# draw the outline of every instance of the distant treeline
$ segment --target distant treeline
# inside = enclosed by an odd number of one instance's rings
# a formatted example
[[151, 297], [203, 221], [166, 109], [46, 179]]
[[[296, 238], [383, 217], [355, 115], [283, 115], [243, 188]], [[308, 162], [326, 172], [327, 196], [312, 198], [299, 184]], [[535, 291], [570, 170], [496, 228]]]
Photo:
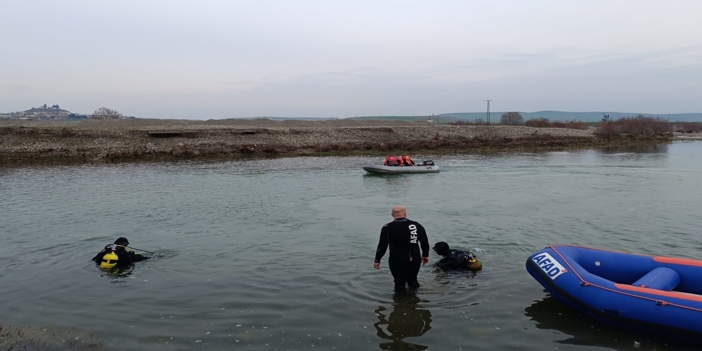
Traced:
[[[641, 115], [634, 117], [624, 117], [613, 120], [609, 116], [605, 115], [599, 123], [587, 123], [580, 121], [551, 121], [545, 118], [538, 118], [525, 121], [522, 121], [521, 118], [514, 123], [505, 123], [505, 116], [509, 113], [505, 113], [501, 124], [514, 125], [524, 125], [529, 127], [546, 128], [563, 128], [580, 129], [585, 130], [591, 126], [596, 128], [594, 135], [608, 140], [617, 137], [636, 137], [640, 136], [651, 137], [668, 136], [671, 132], [694, 133], [702, 132], [702, 122], [669, 122], [668, 120], [658, 117], [650, 117]], [[477, 119], [476, 122], [464, 121], [459, 121], [450, 123], [454, 125], [484, 125], [488, 124], [481, 119]]]
[[[656, 117], [665, 119], [671, 122], [702, 122], [702, 113], [663, 114], [637, 113], [607, 112], [579, 112], [557, 111], [539, 111], [537, 112], [519, 112], [525, 120], [538, 119], [544, 118], [552, 121], [561, 120], [589, 122], [598, 122], [602, 120], [603, 115], [608, 115], [613, 119], [618, 119], [624, 117], [642, 116], [649, 117]], [[486, 112], [462, 112], [460, 113], [446, 113], [438, 115], [440, 117], [454, 118], [456, 119], [474, 121], [478, 119], [486, 120], [487, 116]], [[506, 112], [491, 112], [491, 120], [499, 120], [500, 116]]]

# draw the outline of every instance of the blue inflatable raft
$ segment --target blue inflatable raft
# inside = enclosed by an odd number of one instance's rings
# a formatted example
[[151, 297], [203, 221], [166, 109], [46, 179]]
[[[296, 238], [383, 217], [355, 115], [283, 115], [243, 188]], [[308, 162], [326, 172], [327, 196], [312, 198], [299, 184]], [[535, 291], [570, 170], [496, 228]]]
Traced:
[[526, 262], [526, 270], [557, 299], [569, 306], [601, 322], [616, 326], [683, 337], [687, 339], [702, 340], [702, 261], [692, 259], [642, 255], [592, 248], [568, 245], [552, 245], [531, 255]]

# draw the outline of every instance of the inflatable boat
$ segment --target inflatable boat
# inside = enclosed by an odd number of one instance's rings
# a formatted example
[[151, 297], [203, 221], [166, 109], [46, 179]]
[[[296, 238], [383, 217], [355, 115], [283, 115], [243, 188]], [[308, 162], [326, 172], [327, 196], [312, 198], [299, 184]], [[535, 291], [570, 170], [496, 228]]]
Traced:
[[364, 170], [370, 173], [379, 174], [401, 174], [424, 173], [438, 173], [440, 170], [439, 166], [435, 165], [432, 161], [423, 161], [422, 163], [414, 166], [392, 166], [376, 165], [370, 164], [363, 166]]
[[620, 327], [664, 334], [702, 342], [702, 261], [692, 259], [642, 255], [570, 245], [552, 245], [531, 255], [526, 262], [526, 270], [559, 301], [601, 322]]

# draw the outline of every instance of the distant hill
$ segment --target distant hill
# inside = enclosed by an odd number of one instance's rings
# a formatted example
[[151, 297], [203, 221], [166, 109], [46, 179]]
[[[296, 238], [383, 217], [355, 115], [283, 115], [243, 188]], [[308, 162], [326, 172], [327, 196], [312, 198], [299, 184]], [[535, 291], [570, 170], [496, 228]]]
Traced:
[[421, 117], [413, 116], [362, 116], [360, 117], [355, 117], [351, 119], [355, 119], [361, 120], [368, 119], [376, 119], [381, 118], [387, 120], [402, 120], [421, 119], [425, 119], [429, 117], [427, 116], [419, 116]]
[[[540, 118], [546, 118], [552, 121], [563, 120], [570, 121], [577, 120], [585, 122], [594, 122], [601, 121], [604, 114], [609, 115], [611, 119], [615, 120], [622, 117], [634, 117], [640, 115], [651, 117], [659, 117], [667, 120], [671, 122], [702, 122], [702, 113], [668, 114], [632, 113], [610, 112], [578, 112], [556, 111], [540, 111], [536, 112], [519, 112], [525, 120]], [[445, 113], [438, 116], [450, 117], [464, 120], [473, 121], [477, 119], [486, 120], [486, 112], [461, 112], [457, 113]], [[499, 122], [500, 118], [505, 112], [491, 112], [491, 122]]]
[[[540, 118], [546, 118], [552, 121], [572, 121], [595, 122], [601, 121], [604, 114], [609, 115], [614, 120], [624, 117], [634, 117], [640, 115], [651, 117], [659, 117], [672, 122], [702, 122], [702, 113], [662, 114], [638, 113], [606, 112], [584, 112], [550, 111], [526, 112], [515, 111], [520, 113], [525, 120]], [[331, 117], [279, 117], [263, 116], [236, 118], [240, 119], [267, 119], [277, 121], [293, 120], [304, 121], [319, 121], [343, 119], [362, 120], [387, 120], [420, 121], [434, 120], [435, 123], [450, 123], [460, 121], [474, 122], [479, 119], [485, 122], [486, 118], [486, 112], [466, 112], [444, 113], [436, 115], [414, 116], [403, 116], [399, 115], [389, 116], [362, 116], [345, 118]], [[0, 118], [24, 118], [47, 119], [87, 119], [89, 115], [72, 113], [68, 110], [60, 109], [58, 105], [50, 106], [45, 105], [20, 112], [0, 113]], [[499, 123], [501, 117], [505, 112], [491, 111], [491, 123]]]
[[[46, 104], [29, 109], [25, 111], [16, 112], [12, 112], [5, 114], [0, 114], [3, 118], [18, 119], [47, 120], [51, 120], [74, 119], [77, 115], [74, 114], [67, 110], [62, 109], [57, 105], [48, 106]], [[80, 119], [87, 119], [87, 116], [81, 116]]]
[[313, 117], [274, 117], [260, 116], [256, 116], [258, 117], [254, 117], [236, 118], [237, 119], [246, 119], [250, 120], [255, 119], [266, 119], [276, 121], [294, 120], [311, 121], [321, 121], [326, 120], [337, 119], [339, 118], [335, 118]]
[[47, 107], [34, 107], [30, 109], [22, 112], [29, 114], [42, 113], [60, 114], [65, 113], [65, 114], [69, 114], [72, 112], [56, 107], [57, 108]]

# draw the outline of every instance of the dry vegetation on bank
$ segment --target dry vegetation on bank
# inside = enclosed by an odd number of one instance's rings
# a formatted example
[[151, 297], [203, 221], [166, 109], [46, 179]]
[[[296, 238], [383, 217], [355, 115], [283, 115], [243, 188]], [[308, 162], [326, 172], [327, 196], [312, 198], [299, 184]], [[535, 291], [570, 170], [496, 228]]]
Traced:
[[210, 158], [235, 159], [245, 157], [270, 157], [316, 155], [375, 154], [419, 151], [468, 153], [513, 150], [524, 151], [590, 147], [637, 142], [667, 141], [671, 135], [650, 136], [645, 140], [623, 137], [606, 139], [595, 137], [596, 129], [540, 128], [524, 126], [480, 125], [441, 125], [418, 122], [344, 119], [319, 121], [300, 121], [294, 120], [276, 121], [265, 119], [236, 119], [203, 121], [181, 120], [122, 119], [118, 120], [90, 120], [81, 122], [0, 120], [0, 163], [27, 163], [39, 161], [68, 162], [89, 162]]

